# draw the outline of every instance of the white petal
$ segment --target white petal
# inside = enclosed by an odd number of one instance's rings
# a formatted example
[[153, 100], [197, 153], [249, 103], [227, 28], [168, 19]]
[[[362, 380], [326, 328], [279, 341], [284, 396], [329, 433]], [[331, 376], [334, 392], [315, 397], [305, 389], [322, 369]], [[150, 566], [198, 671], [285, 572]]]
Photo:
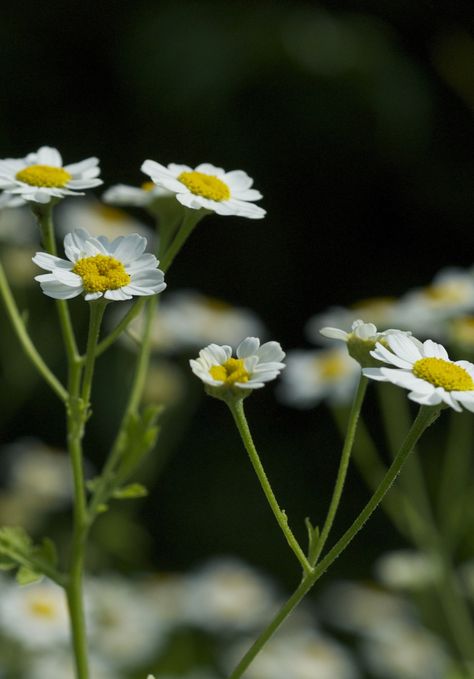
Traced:
[[405, 335], [399, 334], [387, 335], [387, 341], [390, 347], [395, 354], [405, 360], [413, 363], [422, 358], [417, 346], [412, 342], [410, 338]]
[[265, 343], [258, 349], [257, 353], [260, 362], [268, 363], [269, 362], [276, 363], [274, 362], [280, 363], [285, 357], [285, 353], [282, 349], [279, 343], [275, 341], [270, 341]]
[[259, 348], [260, 344], [260, 339], [253, 337], [248, 337], [240, 342], [237, 348], [236, 352], [237, 358], [246, 358], [256, 354]]
[[345, 331], [337, 328], [329, 327], [324, 327], [319, 330], [320, 334], [326, 337], [331, 339], [335, 339], [345, 341], [347, 341], [349, 334]]
[[46, 165], [56, 167], [62, 167], [62, 159], [61, 155], [58, 150], [52, 147], [44, 146], [38, 150], [36, 158], [36, 164], [42, 165]]
[[423, 349], [425, 357], [434, 357], [441, 358], [445, 360], [449, 360], [448, 354], [445, 348], [440, 344], [436, 343], [431, 340], [426, 340], [423, 344]]
[[229, 186], [232, 191], [232, 195], [235, 192], [244, 192], [250, 189], [253, 183], [253, 179], [247, 175], [247, 173], [241, 170], [236, 170], [225, 173], [224, 180]]
[[99, 159], [95, 157], [91, 157], [84, 160], [71, 164], [64, 166], [64, 169], [68, 172], [73, 176], [80, 175], [84, 172], [92, 168], [96, 168], [99, 162]]
[[404, 359], [393, 353], [385, 347], [380, 343], [377, 343], [375, 350], [370, 352], [371, 355], [378, 360], [391, 364], [403, 369], [411, 369], [412, 365], [410, 361]]
[[195, 171], [201, 172], [205, 174], [216, 176], [220, 176], [222, 177], [225, 173], [224, 169], [213, 165], [209, 163], [203, 163], [196, 166]]

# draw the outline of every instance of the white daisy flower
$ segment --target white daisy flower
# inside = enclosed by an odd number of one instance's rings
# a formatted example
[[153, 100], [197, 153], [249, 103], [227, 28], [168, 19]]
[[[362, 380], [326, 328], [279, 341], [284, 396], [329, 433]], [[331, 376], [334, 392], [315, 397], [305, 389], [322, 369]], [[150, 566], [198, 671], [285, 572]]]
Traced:
[[39, 281], [43, 292], [48, 296], [58, 299], [71, 299], [85, 292], [85, 301], [95, 300], [101, 297], [114, 301], [128, 300], [135, 296], [146, 296], [159, 293], [166, 288], [163, 271], [157, 269], [158, 261], [153, 254], [144, 253], [147, 243], [145, 238], [137, 234], [117, 238], [110, 243], [106, 237], [93, 237], [83, 228], [67, 234], [64, 240], [64, 248], [68, 261], [47, 253], [38, 252], [33, 260], [38, 266], [52, 273], [37, 275], [35, 280]]
[[243, 170], [237, 170], [226, 172], [221, 168], [208, 163], [199, 164], [195, 169], [188, 166], [171, 163], [166, 167], [152, 160], [146, 160], [141, 167], [142, 171], [149, 175], [154, 183], [174, 193], [178, 201], [185, 207], [198, 210], [202, 208], [215, 212], [221, 215], [236, 215], [254, 219], [264, 218], [266, 211], [256, 205], [252, 202], [263, 198], [259, 191], [251, 188], [253, 181]]
[[150, 181], [144, 183], [139, 187], [122, 184], [116, 184], [107, 189], [102, 196], [103, 201], [108, 204], [120, 206], [147, 207], [156, 200], [162, 198], [174, 195], [174, 193]]
[[[46, 653], [37, 653], [32, 656], [31, 661], [31, 665], [28, 670], [28, 679], [75, 679], [76, 675], [72, 655], [69, 650], [61, 649], [51, 649]], [[94, 653], [89, 653], [89, 660], [90, 676], [96, 679], [118, 679], [117, 671], [111, 669], [108, 662], [103, 658]]]
[[454, 362], [450, 360], [444, 347], [430, 340], [421, 343], [411, 337], [400, 335], [390, 335], [386, 339], [389, 349], [377, 342], [376, 349], [370, 353], [375, 359], [396, 367], [367, 368], [363, 370], [364, 375], [372, 379], [391, 382], [411, 391], [407, 397], [423, 405], [433, 406], [444, 403], [460, 413], [462, 404], [467, 410], [474, 412], [474, 364], [463, 360]]
[[44, 145], [37, 152], [28, 154], [25, 158], [0, 160], [0, 188], [7, 194], [23, 200], [46, 204], [55, 198], [59, 199], [69, 195], [84, 195], [80, 190], [94, 187], [103, 183], [98, 177], [100, 170], [97, 158], [92, 157], [76, 163], [63, 166], [62, 157], [58, 150]]
[[19, 207], [25, 205], [25, 200], [18, 196], [13, 195], [9, 193], [4, 192], [0, 194], [0, 210], [7, 208], [14, 208]]
[[407, 549], [387, 552], [377, 560], [374, 567], [376, 575], [380, 582], [391, 589], [413, 591], [421, 590], [432, 586], [441, 578], [441, 566], [439, 560], [435, 555]]
[[288, 352], [286, 363], [288, 367], [282, 377], [282, 382], [277, 393], [282, 402], [293, 407], [304, 409], [314, 407], [322, 400], [326, 399], [333, 404], [347, 404], [352, 400], [360, 375], [360, 366], [354, 359], [350, 357], [345, 349], [335, 347], [330, 349], [312, 350], [295, 350]]
[[237, 358], [232, 358], [232, 348], [227, 345], [210, 344], [199, 352], [199, 358], [190, 360], [190, 365], [194, 374], [210, 387], [245, 391], [264, 387], [264, 383], [276, 378], [285, 367], [285, 364], [281, 362], [285, 356], [279, 343], [275, 341], [266, 342], [260, 347], [260, 339], [253, 337], [248, 337], [239, 344], [236, 351]]

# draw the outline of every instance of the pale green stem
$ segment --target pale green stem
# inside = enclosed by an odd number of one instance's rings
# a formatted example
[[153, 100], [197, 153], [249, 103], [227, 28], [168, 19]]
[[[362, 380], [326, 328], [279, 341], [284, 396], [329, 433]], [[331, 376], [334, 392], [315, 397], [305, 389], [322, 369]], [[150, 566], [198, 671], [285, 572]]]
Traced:
[[140, 403], [147, 374], [151, 349], [151, 340], [154, 316], [157, 303], [155, 296], [147, 298], [144, 314], [144, 323], [142, 340], [139, 349], [134, 376], [127, 403], [119, 430], [102, 472], [101, 477], [90, 503], [89, 519], [92, 521], [103, 503], [108, 499], [108, 491], [109, 485], [113, 478], [116, 466], [121, 459], [126, 438], [126, 427], [131, 417], [136, 414]]
[[133, 304], [114, 329], [112, 330], [108, 336], [98, 343], [96, 350], [96, 358], [110, 347], [114, 343], [115, 343], [133, 320], [133, 319], [137, 317], [143, 308], [146, 301], [146, 297], [142, 297]]
[[20, 343], [25, 353], [31, 362], [50, 387], [64, 403], [67, 399], [67, 391], [46, 364], [34, 345], [29, 335], [26, 330], [22, 317], [17, 307], [2, 266], [0, 262], [0, 291], [8, 316]]
[[254, 444], [245, 415], [243, 405], [243, 399], [226, 401], [233, 416], [236, 425], [255, 472], [272, 511], [289, 545], [303, 568], [305, 573], [311, 573], [313, 569], [290, 528], [288, 524], [288, 519], [286, 513], [280, 509], [277, 501]]
[[398, 475], [402, 467], [421, 435], [437, 416], [440, 408], [422, 406], [404, 442], [383, 479], [366, 505], [349, 528], [311, 573], [307, 573], [294, 593], [282, 607], [275, 617], [250, 648], [231, 674], [229, 679], [239, 679], [253, 660], [289, 615], [296, 607], [317, 581], [347, 547], [383, 499]]
[[354, 442], [360, 413], [367, 387], [368, 379], [361, 374], [358, 386], [351, 409], [347, 426], [346, 434], [332, 497], [326, 519], [317, 543], [316, 549], [312, 555], [311, 562], [312, 567], [316, 564], [323, 550], [333, 525], [341, 498], [348, 469], [350, 457]]
[[87, 408], [89, 403], [95, 362], [97, 355], [97, 346], [101, 325], [107, 302], [100, 300], [90, 302], [90, 318], [87, 345], [86, 355], [84, 367], [84, 373], [82, 385], [81, 397], [85, 408]]
[[209, 214], [209, 211], [202, 209], [198, 210], [186, 209], [182, 223], [175, 237], [169, 245], [166, 250], [161, 261], [160, 268], [166, 273], [169, 269], [176, 256], [180, 251], [192, 233], [194, 229], [199, 222], [205, 215]]
[[[80, 359], [67, 303], [65, 300], [55, 300], [65, 347], [67, 354], [69, 363], [78, 362]], [[35, 205], [33, 211], [38, 221], [41, 233], [43, 244], [48, 253], [57, 256], [57, 250], [52, 217], [52, 211], [53, 205], [50, 203], [46, 205]]]

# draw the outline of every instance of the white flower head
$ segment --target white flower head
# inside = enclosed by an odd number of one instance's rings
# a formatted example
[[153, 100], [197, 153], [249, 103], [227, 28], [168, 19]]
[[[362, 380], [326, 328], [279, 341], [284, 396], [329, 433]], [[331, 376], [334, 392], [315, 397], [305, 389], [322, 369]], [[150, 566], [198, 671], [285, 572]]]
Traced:
[[202, 163], [194, 169], [188, 166], [171, 163], [166, 167], [152, 160], [146, 160], [141, 167], [142, 171], [150, 176], [154, 183], [175, 194], [178, 201], [185, 207], [196, 210], [205, 209], [221, 215], [236, 215], [253, 219], [263, 218], [266, 213], [262, 208], [252, 203], [262, 198], [261, 193], [252, 188], [253, 180], [243, 170], [235, 170], [228, 172], [209, 163]]
[[158, 199], [165, 198], [174, 195], [173, 193], [151, 181], [143, 183], [140, 187], [122, 184], [116, 184], [107, 189], [102, 196], [104, 202], [115, 206], [147, 207]]
[[91, 157], [79, 162], [63, 166], [62, 157], [58, 150], [44, 145], [37, 152], [28, 154], [25, 158], [0, 160], [0, 189], [15, 198], [47, 205], [53, 199], [60, 199], [69, 195], [83, 195], [82, 190], [98, 186], [103, 183], [98, 177], [100, 170], [97, 158]]
[[446, 349], [441, 345], [429, 340], [421, 343], [413, 338], [399, 334], [386, 337], [388, 348], [379, 343], [371, 353], [374, 358], [393, 367], [367, 368], [363, 370], [364, 375], [374, 380], [390, 382], [409, 390], [408, 398], [422, 405], [433, 406], [443, 403], [457, 411], [462, 411], [461, 406], [474, 413], [474, 364], [464, 360], [454, 362], [449, 359]]
[[378, 365], [378, 362], [371, 358], [371, 351], [374, 350], [377, 342], [385, 344], [388, 336], [395, 334], [409, 335], [412, 333], [394, 329], [389, 329], [382, 332], [378, 332], [376, 326], [372, 323], [367, 323], [359, 319], [352, 323], [351, 332], [347, 332], [341, 329], [332, 327], [325, 327], [320, 330], [321, 335], [330, 339], [341, 340], [346, 343], [349, 354], [364, 367]]
[[423, 553], [415, 550], [402, 549], [385, 553], [377, 560], [374, 567], [376, 575], [380, 582], [391, 589], [406, 591], [417, 591], [432, 587], [438, 582], [441, 576], [441, 568], [439, 560], [434, 554]]
[[267, 342], [260, 346], [260, 339], [253, 337], [248, 337], [241, 341], [237, 348], [236, 353], [237, 358], [232, 358], [232, 348], [227, 345], [210, 344], [199, 352], [199, 358], [190, 360], [190, 365], [194, 374], [202, 380], [208, 388], [208, 393], [224, 400], [229, 396], [242, 398], [248, 395], [253, 389], [262, 388], [265, 383], [276, 378], [285, 367], [283, 360], [285, 355], [279, 343], [275, 341]]
[[85, 301], [95, 300], [103, 296], [106, 300], [113, 301], [129, 300], [134, 296], [146, 296], [159, 293], [165, 289], [164, 274], [157, 267], [159, 262], [153, 254], [144, 253], [147, 243], [145, 238], [137, 234], [117, 238], [110, 242], [105, 236], [93, 237], [85, 229], [78, 229], [66, 235], [64, 242], [64, 248], [68, 261], [47, 253], [38, 252], [33, 260], [38, 266], [50, 272], [36, 276], [35, 280], [39, 281], [43, 292], [48, 296], [58, 299], [71, 299], [85, 292]]
[[7, 208], [14, 208], [19, 207], [25, 205], [25, 200], [20, 196], [16, 196], [9, 193], [4, 192], [0, 194], [0, 210]]
[[282, 383], [277, 393], [282, 402], [290, 406], [303, 409], [315, 407], [320, 401], [327, 399], [331, 404], [345, 404], [350, 402], [354, 395], [358, 380], [360, 376], [360, 367], [356, 361], [350, 357], [345, 349], [334, 347], [329, 349], [309, 350], [295, 350], [288, 352], [286, 363], [288, 367], [282, 377]]

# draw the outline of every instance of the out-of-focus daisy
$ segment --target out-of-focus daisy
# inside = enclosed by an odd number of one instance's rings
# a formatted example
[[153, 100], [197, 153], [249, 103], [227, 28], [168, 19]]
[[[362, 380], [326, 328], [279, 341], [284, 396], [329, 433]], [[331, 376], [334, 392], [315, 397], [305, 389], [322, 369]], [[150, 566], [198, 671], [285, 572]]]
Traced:
[[106, 190], [102, 196], [105, 203], [118, 206], [147, 207], [158, 199], [165, 198], [175, 194], [158, 185], [151, 181], [143, 183], [140, 187], [122, 184], [115, 185]]
[[145, 664], [159, 652], [166, 640], [166, 628], [161, 619], [159, 611], [154, 605], [139, 582], [127, 582], [115, 575], [114, 577], [103, 577], [86, 582], [86, 591], [92, 603], [91, 612], [95, 625], [95, 631], [91, 644], [94, 648], [98, 652], [117, 668], [131, 668]]
[[[167, 294], [160, 307], [160, 312], [155, 317], [152, 333], [152, 341], [155, 349], [168, 352], [180, 352], [194, 350], [210, 343], [236, 345], [244, 336], [262, 336], [266, 332], [263, 323], [253, 311], [247, 308], [234, 306], [220, 299], [212, 298], [193, 290], [183, 290]], [[130, 330], [140, 335], [143, 317], [139, 316], [131, 325]]]
[[361, 650], [369, 669], [374, 675], [383, 679], [445, 679], [451, 662], [440, 639], [419, 625], [412, 624], [394, 629], [385, 636], [380, 635], [369, 640], [367, 639], [362, 642]]
[[449, 343], [454, 345], [459, 348], [470, 352], [474, 351], [474, 315], [464, 315], [450, 320], [447, 326], [447, 338]]
[[39, 241], [39, 230], [35, 222], [34, 216], [28, 208], [22, 208], [20, 209], [10, 209], [0, 210], [0, 242], [20, 246], [28, 246]]
[[415, 613], [413, 608], [405, 599], [392, 593], [389, 593], [378, 587], [347, 581], [340, 581], [329, 586], [324, 592], [320, 600], [319, 613], [332, 625], [345, 631], [351, 632], [372, 638], [380, 634], [384, 635], [391, 634], [390, 630], [404, 627], [415, 620]]
[[199, 164], [195, 169], [188, 166], [171, 163], [166, 167], [152, 160], [146, 160], [141, 167], [142, 171], [149, 175], [154, 183], [175, 194], [177, 199], [183, 206], [193, 209], [206, 209], [221, 215], [236, 215], [254, 219], [264, 218], [266, 212], [262, 208], [252, 203], [262, 198], [261, 193], [251, 188], [253, 181], [243, 170], [237, 170], [226, 172], [221, 168], [208, 163]]
[[428, 554], [419, 552], [412, 550], [397, 550], [382, 555], [376, 562], [374, 568], [376, 576], [380, 582], [391, 589], [415, 591], [430, 587], [438, 581], [441, 575], [441, 569], [439, 561], [433, 554]]
[[158, 573], [160, 574], [148, 576], [142, 583], [144, 595], [149, 602], [149, 605], [158, 611], [161, 620], [166, 629], [171, 630], [175, 627], [182, 625], [185, 617], [185, 612], [187, 605], [186, 601], [188, 596], [188, 576], [175, 573]]
[[452, 268], [440, 271], [430, 285], [408, 292], [400, 301], [400, 314], [404, 319], [404, 327], [409, 327], [414, 334], [424, 338], [429, 337], [444, 338], [446, 331], [446, 321], [457, 315], [474, 311], [474, 276], [472, 271]]
[[64, 592], [59, 586], [47, 581], [20, 587], [15, 583], [4, 589], [0, 601], [0, 625], [5, 635], [20, 642], [26, 647], [33, 649], [52, 647], [69, 641], [69, 623], [68, 614]]
[[308, 339], [315, 343], [320, 344], [322, 340], [320, 330], [324, 327], [335, 327], [350, 332], [354, 322], [361, 318], [365, 318], [378, 327], [407, 327], [400, 322], [397, 297], [376, 297], [356, 302], [350, 307], [335, 306], [315, 315], [308, 320], [305, 329]]
[[352, 325], [351, 331], [347, 332], [341, 329], [333, 327], [327, 327], [321, 328], [320, 333], [327, 338], [344, 341], [347, 345], [349, 354], [363, 366], [369, 366], [378, 363], [370, 357], [370, 351], [374, 349], [377, 342], [386, 343], [386, 339], [389, 335], [398, 334], [406, 335], [411, 333], [395, 329], [391, 329], [381, 332], [377, 330], [376, 326], [372, 323], [366, 323], [358, 318]]
[[16, 245], [8, 245], [2, 248], [2, 262], [5, 273], [10, 285], [20, 287], [28, 287], [32, 285], [37, 270], [32, 261], [36, 248]]
[[[255, 659], [246, 671], [245, 676], [249, 679], [303, 679], [354, 679], [360, 676], [356, 664], [349, 654], [335, 641], [319, 634], [313, 630], [304, 628], [298, 631], [294, 631], [291, 635], [280, 634], [270, 641]], [[246, 649], [243, 644], [239, 644], [233, 651], [233, 659], [234, 663], [240, 659]]]
[[199, 352], [199, 358], [190, 360], [190, 365], [194, 374], [210, 387], [228, 390], [241, 391], [262, 388], [265, 383], [276, 378], [285, 367], [283, 360], [285, 355], [279, 343], [274, 341], [267, 342], [260, 346], [260, 339], [253, 337], [248, 337], [238, 344], [236, 352], [237, 359], [232, 357], [232, 348], [227, 345], [210, 344]]
[[53, 198], [59, 199], [69, 195], [83, 195], [82, 190], [98, 186], [103, 183], [98, 177], [100, 170], [97, 158], [92, 157], [79, 162], [63, 166], [62, 157], [58, 150], [44, 145], [37, 152], [28, 154], [25, 158], [0, 160], [0, 187], [6, 194], [29, 201], [45, 204], [50, 202]]
[[157, 360], [152, 359], [149, 365], [146, 377], [143, 394], [143, 403], [162, 404], [168, 406], [173, 406], [181, 402], [184, 397], [188, 394], [188, 384], [184, 373], [181, 367], [169, 361], [161, 358]]
[[69, 261], [41, 252], [37, 253], [33, 260], [38, 266], [52, 273], [37, 275], [35, 280], [39, 281], [43, 292], [48, 296], [58, 299], [69, 299], [85, 293], [85, 301], [95, 300], [103, 296], [106, 300], [115, 301], [128, 300], [135, 296], [146, 296], [159, 293], [166, 288], [163, 271], [157, 269], [158, 261], [153, 254], [144, 253], [147, 243], [145, 238], [137, 234], [117, 238], [111, 242], [103, 236], [96, 238], [92, 236], [84, 229], [67, 234], [64, 240], [65, 253]]
[[66, 201], [59, 206], [55, 215], [55, 222], [59, 233], [65, 235], [73, 229], [70, 228], [87, 230], [94, 237], [104, 236], [111, 240], [121, 236], [137, 233], [145, 237], [150, 245], [155, 236], [154, 231], [144, 224], [124, 211], [105, 204], [93, 198], [88, 198], [81, 201]]
[[413, 338], [401, 335], [390, 335], [386, 339], [389, 349], [378, 342], [375, 350], [371, 352], [372, 356], [383, 363], [387, 363], [395, 367], [365, 368], [362, 373], [374, 380], [391, 382], [410, 391], [408, 395], [410, 399], [424, 405], [432, 406], [444, 403], [457, 411], [462, 411], [461, 405], [474, 413], [474, 365], [464, 360], [454, 362], [450, 360], [444, 347], [428, 339], [422, 344]]
[[354, 359], [350, 357], [345, 349], [339, 348], [316, 350], [293, 350], [288, 352], [286, 360], [287, 367], [282, 377], [282, 382], [277, 393], [282, 402], [298, 408], [311, 408], [326, 399], [333, 404], [346, 404], [352, 400], [360, 374], [360, 366]]
[[[76, 676], [71, 652], [67, 650], [52, 650], [47, 653], [35, 654], [31, 660], [31, 665], [28, 671], [28, 679], [75, 679]], [[94, 653], [89, 653], [89, 660], [90, 676], [94, 679], [118, 679], [117, 673], [110, 668], [107, 661]]]
[[250, 567], [235, 559], [221, 559], [209, 563], [188, 577], [186, 603], [183, 619], [199, 627], [223, 633], [234, 630], [251, 630], [269, 620], [275, 611], [276, 601], [273, 588], [269, 582]]

